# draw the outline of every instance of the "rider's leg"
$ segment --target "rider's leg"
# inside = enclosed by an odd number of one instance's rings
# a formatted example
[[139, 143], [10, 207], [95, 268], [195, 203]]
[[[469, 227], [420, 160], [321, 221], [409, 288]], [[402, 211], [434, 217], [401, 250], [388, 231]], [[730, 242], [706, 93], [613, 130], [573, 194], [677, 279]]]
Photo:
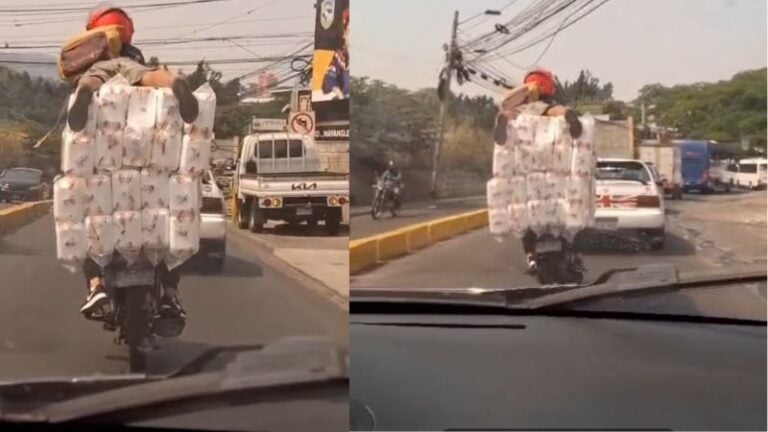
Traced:
[[178, 267], [169, 270], [165, 264], [161, 264], [157, 267], [160, 274], [160, 279], [163, 286], [163, 295], [161, 301], [161, 306], [166, 313], [178, 314], [185, 318], [186, 315], [184, 309], [181, 303], [178, 291], [178, 287], [180, 280], [180, 272]]
[[526, 255], [527, 270], [531, 271], [535, 270], [536, 265], [535, 256], [535, 248], [536, 236], [534, 232], [528, 229], [522, 239], [523, 250]]
[[104, 306], [108, 303], [109, 299], [103, 284], [103, 273], [101, 267], [89, 257], [83, 262], [83, 271], [87, 282], [88, 292], [86, 299], [80, 310], [83, 313], [89, 316], [100, 310]]
[[69, 110], [68, 121], [69, 127], [74, 131], [79, 131], [83, 129], [87, 121], [87, 109], [90, 103], [92, 96], [104, 82], [119, 74], [126, 78], [129, 84], [134, 85], [152, 87], [164, 87], [171, 88], [179, 101], [179, 109], [181, 117], [185, 122], [190, 123], [196, 119], [199, 109], [197, 100], [192, 93], [187, 82], [183, 78], [163, 69], [152, 69], [128, 58], [120, 58], [96, 62], [77, 82], [78, 86], [77, 94], [74, 105]]

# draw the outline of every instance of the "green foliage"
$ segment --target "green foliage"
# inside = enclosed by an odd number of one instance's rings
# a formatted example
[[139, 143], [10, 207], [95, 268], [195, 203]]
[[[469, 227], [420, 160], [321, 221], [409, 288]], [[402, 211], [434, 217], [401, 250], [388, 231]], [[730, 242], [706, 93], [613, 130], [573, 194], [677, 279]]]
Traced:
[[586, 70], [581, 70], [576, 80], [572, 82], [568, 81], [562, 82], [556, 78], [556, 97], [559, 102], [565, 105], [573, 105], [586, 102], [600, 102], [607, 101], [612, 99], [613, 83], [607, 83], [600, 86], [600, 80], [592, 75], [590, 71]]
[[657, 124], [667, 127], [677, 128], [680, 136], [691, 138], [708, 139], [724, 142], [738, 142], [744, 139], [749, 140], [753, 148], [765, 151], [766, 145], [766, 68], [736, 73], [730, 80], [713, 83], [698, 83], [668, 87], [657, 84], [646, 85], [640, 89], [635, 112], [636, 118], [640, 118], [639, 108], [642, 102], [646, 104], [648, 116], [652, 116]]
[[[352, 93], [350, 108], [352, 113], [351, 132], [351, 154], [356, 160], [381, 170], [388, 159], [397, 159], [401, 165], [410, 168], [426, 168], [430, 166], [432, 150], [438, 137], [440, 104], [435, 88], [410, 91], [376, 80], [352, 77]], [[490, 163], [487, 154], [492, 142], [489, 133], [493, 126], [497, 109], [492, 99], [486, 96], [470, 97], [462, 95], [448, 103], [446, 137], [442, 160], [444, 167], [487, 172]]]
[[25, 72], [18, 73], [0, 65], [0, 120], [25, 121], [30, 121], [46, 125], [53, 125], [58, 117], [59, 113], [70, 90], [67, 85], [48, 81], [38, 77], [33, 79]]

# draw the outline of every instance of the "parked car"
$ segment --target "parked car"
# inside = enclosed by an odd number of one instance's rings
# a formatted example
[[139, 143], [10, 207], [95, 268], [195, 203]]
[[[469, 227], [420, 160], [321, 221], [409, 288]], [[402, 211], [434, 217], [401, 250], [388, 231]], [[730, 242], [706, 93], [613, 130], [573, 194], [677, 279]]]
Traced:
[[47, 198], [49, 186], [43, 180], [43, 172], [38, 169], [18, 167], [5, 170], [0, 177], [0, 200], [5, 202], [22, 201], [38, 201]]
[[724, 179], [730, 185], [743, 188], [756, 189], [765, 188], [768, 181], [768, 161], [764, 158], [749, 158], [739, 160], [738, 163], [731, 163], [724, 172]]
[[224, 196], [221, 190], [216, 183], [215, 179], [211, 171], [207, 171], [202, 179], [202, 200], [201, 215], [200, 238], [200, 249], [198, 256], [209, 261], [212, 270], [216, 272], [221, 272], [223, 268], [226, 254], [226, 210]]
[[653, 249], [663, 249], [665, 232], [665, 206], [663, 194], [651, 169], [643, 161], [632, 159], [598, 159], [596, 174], [596, 199], [595, 228], [599, 231], [628, 233], [648, 242]]

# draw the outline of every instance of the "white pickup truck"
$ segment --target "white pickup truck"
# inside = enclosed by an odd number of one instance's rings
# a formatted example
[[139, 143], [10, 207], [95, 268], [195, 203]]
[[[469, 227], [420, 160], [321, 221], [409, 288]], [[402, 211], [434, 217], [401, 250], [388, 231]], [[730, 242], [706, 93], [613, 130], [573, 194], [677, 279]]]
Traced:
[[267, 220], [279, 220], [294, 224], [305, 222], [312, 227], [322, 220], [329, 235], [337, 235], [343, 216], [343, 209], [349, 205], [349, 183], [345, 174], [322, 171], [312, 138], [305, 135], [283, 132], [250, 134], [243, 141], [234, 178], [235, 200], [238, 228], [243, 229], [248, 228], [253, 232], [261, 232]]

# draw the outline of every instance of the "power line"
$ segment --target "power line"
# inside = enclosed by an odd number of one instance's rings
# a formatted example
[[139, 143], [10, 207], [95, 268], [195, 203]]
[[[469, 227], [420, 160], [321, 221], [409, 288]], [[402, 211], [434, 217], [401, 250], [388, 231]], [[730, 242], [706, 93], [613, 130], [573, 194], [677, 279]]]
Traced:
[[[245, 58], [221, 59], [205, 59], [187, 60], [181, 61], [181, 60], [162, 62], [160, 63], [162, 64], [170, 66], [199, 64], [202, 61], [209, 65], [222, 64], [237, 64], [254, 63], [269, 62], [285, 60], [287, 57], [281, 57], [271, 56], [269, 57]], [[13, 64], [36, 65], [56, 65], [57, 61], [37, 61], [15, 60], [0, 59], [0, 64]], [[311, 57], [308, 55], [300, 55], [296, 56], [292, 56], [292, 58], [303, 58]]]
[[267, 0], [254, 8], [249, 10], [243, 14], [236, 15], [229, 18], [213, 24], [209, 25], [198, 30], [195, 30], [178, 35], [177, 37], [184, 36], [191, 34], [196, 34], [200, 32], [206, 31], [221, 25], [225, 24], [243, 16], [249, 15], [265, 6], [275, 2], [277, 0]]
[[[38, 8], [21, 8], [7, 9], [0, 7], [0, 13], [19, 13], [30, 14], [34, 13], [49, 14], [57, 14], [65, 12], [86, 12], [91, 11], [94, 7], [60, 7]], [[174, 6], [194, 4], [209, 3], [228, 1], [233, 1], [231, 0], [185, 0], [183, 1], [175, 2], [171, 3], [167, 2], [159, 3], [151, 3], [125, 6], [124, 9], [130, 9], [151, 8], [163, 6]]]
[[[309, 37], [313, 34], [308, 32], [306, 33], [290, 33], [251, 35], [230, 36], [178, 39], [167, 39], [141, 40], [134, 42], [138, 46], [171, 45], [185, 44], [199, 42], [229, 41], [236, 40], [270, 39], [287, 38], [304, 38]], [[28, 49], [61, 48], [61, 43], [56, 43], [33, 45], [12, 45], [6, 42], [0, 49], [7, 49], [11, 50]]]

